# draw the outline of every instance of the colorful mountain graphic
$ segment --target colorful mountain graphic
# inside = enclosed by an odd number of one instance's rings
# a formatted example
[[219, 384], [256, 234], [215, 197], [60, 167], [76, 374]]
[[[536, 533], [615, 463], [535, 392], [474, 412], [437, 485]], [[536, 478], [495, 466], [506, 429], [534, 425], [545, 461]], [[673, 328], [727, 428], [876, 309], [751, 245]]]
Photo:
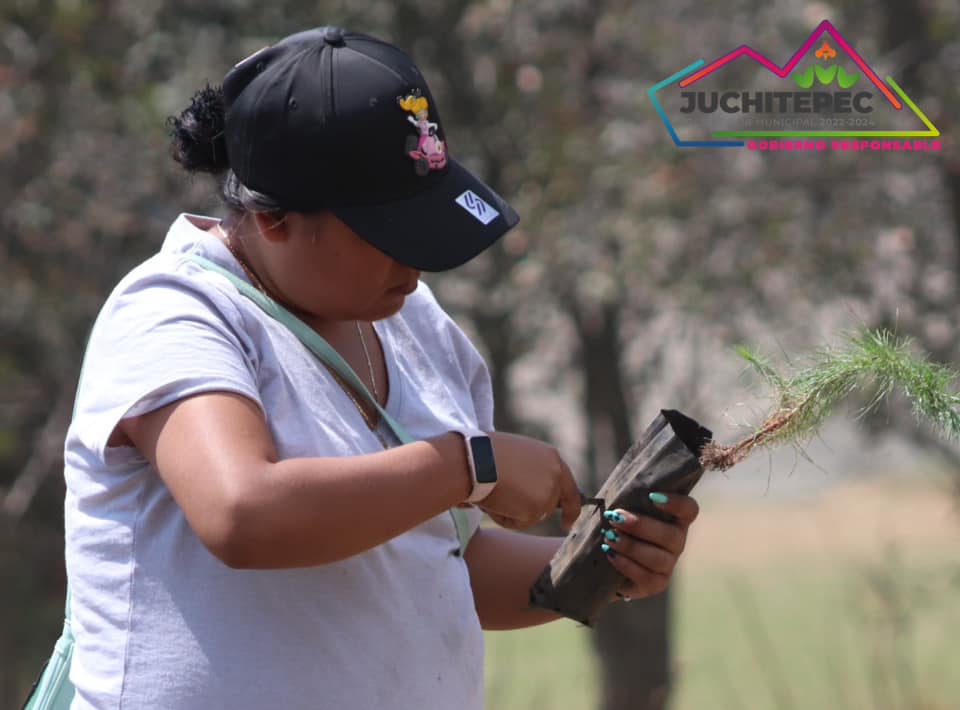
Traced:
[[[824, 19], [792, 57], [782, 66], [778, 66], [748, 45], [743, 45], [708, 64], [703, 60], [699, 60], [651, 87], [648, 94], [675, 144], [681, 147], [743, 147], [744, 140], [730, 140], [757, 137], [794, 138], [850, 138], [854, 137], [877, 138], [934, 138], [940, 135], [939, 131], [890, 76], [884, 82], [829, 21]], [[711, 136], [716, 140], [694, 141], [681, 141], [657, 96], [658, 91], [676, 83], [679, 88], [687, 88], [741, 57], [747, 57], [771, 72], [780, 79], [787, 79], [821, 36], [827, 34], [856, 65], [862, 73], [881, 93], [894, 110], [899, 111], [906, 105], [926, 127], [926, 131], [838, 130], [808, 131], [712, 131]], [[816, 72], [823, 84], [833, 80], [833, 75], [818, 67]], [[857, 81], [852, 76], [844, 73], [844, 83]]]

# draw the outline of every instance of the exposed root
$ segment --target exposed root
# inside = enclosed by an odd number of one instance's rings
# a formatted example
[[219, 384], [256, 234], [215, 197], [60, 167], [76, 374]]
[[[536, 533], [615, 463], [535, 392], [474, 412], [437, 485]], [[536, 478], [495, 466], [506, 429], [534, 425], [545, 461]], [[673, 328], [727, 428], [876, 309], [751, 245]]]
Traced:
[[728, 445], [720, 444], [714, 441], [708, 442], [703, 448], [700, 458], [701, 466], [706, 470], [714, 470], [725, 471], [746, 459], [755, 448], [764, 446], [779, 432], [790, 424], [792, 420], [800, 411], [800, 407], [795, 407], [788, 410], [781, 410], [770, 416], [756, 432], [738, 442]]

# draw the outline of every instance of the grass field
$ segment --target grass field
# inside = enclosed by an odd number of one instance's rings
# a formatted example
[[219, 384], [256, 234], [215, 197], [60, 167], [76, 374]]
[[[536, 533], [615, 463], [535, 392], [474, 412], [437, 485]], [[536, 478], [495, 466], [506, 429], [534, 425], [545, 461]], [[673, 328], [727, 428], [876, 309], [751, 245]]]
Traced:
[[[675, 688], [673, 710], [867, 709], [942, 710], [960, 707], [960, 524], [955, 502], [946, 485], [932, 480], [920, 484], [889, 480], [879, 483], [849, 483], [815, 499], [792, 503], [758, 501], [738, 506], [706, 500], [674, 585]], [[487, 707], [491, 710], [592, 710], [597, 681], [588, 630], [563, 621], [526, 631], [487, 633]]]

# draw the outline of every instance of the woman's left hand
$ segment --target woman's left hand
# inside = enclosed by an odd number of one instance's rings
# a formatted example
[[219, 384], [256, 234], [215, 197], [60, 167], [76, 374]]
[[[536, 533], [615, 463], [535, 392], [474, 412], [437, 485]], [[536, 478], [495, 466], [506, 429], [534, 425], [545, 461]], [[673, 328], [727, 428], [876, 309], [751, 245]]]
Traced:
[[[669, 523], [647, 516], [639, 515], [620, 509], [614, 509], [604, 514], [606, 524], [603, 530], [608, 531], [603, 541], [610, 563], [626, 577], [627, 581], [618, 591], [618, 595], [627, 600], [655, 595], [664, 591], [668, 586], [676, 564], [685, 546], [688, 528], [698, 515], [699, 507], [694, 499], [684, 495], [652, 493], [650, 498], [659, 509], [674, 516], [677, 521]], [[657, 496], [667, 501], [658, 503]]]

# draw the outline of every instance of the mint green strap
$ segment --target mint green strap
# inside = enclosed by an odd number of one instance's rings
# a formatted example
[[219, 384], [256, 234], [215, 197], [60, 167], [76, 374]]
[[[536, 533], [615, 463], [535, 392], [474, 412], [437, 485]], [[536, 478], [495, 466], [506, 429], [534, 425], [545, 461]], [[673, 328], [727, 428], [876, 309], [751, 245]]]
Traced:
[[[357, 391], [367, 401], [373, 405], [402, 444], [414, 441], [413, 437], [389, 414], [369, 392], [364, 384], [338, 352], [321, 336], [278, 303], [246, 281], [219, 265], [199, 255], [191, 254], [190, 259], [205, 269], [218, 273], [226, 278], [245, 296], [252, 300], [265, 312], [291, 330], [301, 342]], [[471, 535], [471, 525], [464, 509], [454, 508], [449, 511], [453, 518], [460, 547], [460, 554], [464, 554]]]

